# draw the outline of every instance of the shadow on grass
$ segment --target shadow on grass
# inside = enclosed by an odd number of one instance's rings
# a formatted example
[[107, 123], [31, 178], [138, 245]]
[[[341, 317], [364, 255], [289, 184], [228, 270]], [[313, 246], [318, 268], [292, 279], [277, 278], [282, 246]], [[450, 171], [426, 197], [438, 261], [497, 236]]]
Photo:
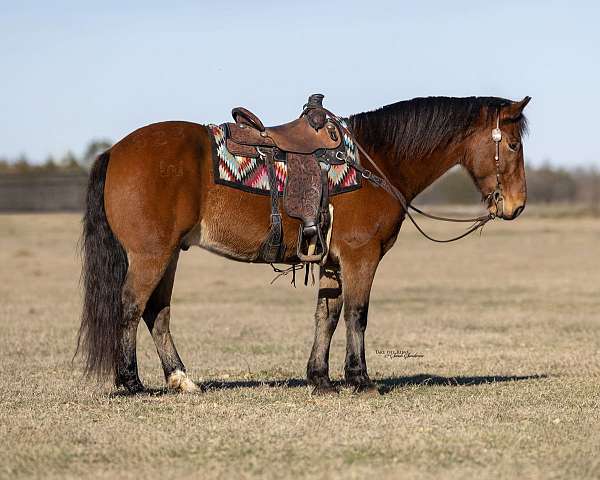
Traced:
[[[419, 374], [410, 376], [386, 377], [374, 380], [381, 394], [386, 394], [396, 389], [411, 386], [446, 386], [451, 387], [464, 386], [464, 387], [495, 383], [545, 379], [549, 378], [547, 374], [513, 375], [463, 376], [449, 377], [427, 374]], [[216, 380], [199, 383], [202, 392], [210, 390], [216, 390], [247, 389], [264, 387], [275, 388], [293, 388], [306, 387], [309, 383], [304, 379], [293, 378], [284, 380]], [[164, 388], [147, 388], [142, 392], [131, 394], [122, 390], [112, 393], [111, 397], [120, 397], [133, 395], [144, 396], [177, 395], [177, 393]], [[333, 381], [335, 387], [342, 387], [346, 386], [344, 381]]]
[[466, 376], [448, 377], [426, 374], [421, 374], [417, 375], [400, 377], [391, 377], [380, 379], [376, 381], [382, 394], [387, 393], [397, 388], [412, 386], [475, 386], [485, 384], [545, 379], [549, 376], [545, 374], [494, 376], [496, 375], [486, 376]]
[[[227, 390], [241, 388], [251, 388], [268, 387], [275, 388], [279, 387], [286, 388], [291, 388], [304, 387], [308, 385], [306, 380], [296, 379], [289, 379], [285, 380], [270, 381], [250, 380], [236, 380], [226, 381], [218, 380], [203, 382], [195, 382], [202, 392], [213, 390]], [[145, 388], [142, 392], [131, 393], [125, 390], [119, 390], [110, 394], [109, 397], [148, 396], [177, 395], [180, 393], [166, 388], [162, 388]]]

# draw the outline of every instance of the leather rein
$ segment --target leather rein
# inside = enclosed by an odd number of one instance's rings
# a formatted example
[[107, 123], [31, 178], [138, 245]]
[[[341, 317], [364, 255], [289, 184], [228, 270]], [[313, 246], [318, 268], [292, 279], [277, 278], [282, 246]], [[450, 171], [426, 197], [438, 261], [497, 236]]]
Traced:
[[[427, 213], [412, 205], [398, 188], [394, 186], [382, 170], [345, 125], [338, 116], [325, 108], [322, 109], [335, 120], [341, 130], [347, 134], [357, 146], [359, 150], [373, 166], [379, 176], [374, 175], [370, 170], [363, 167], [354, 161], [345, 158], [344, 161], [358, 171], [362, 177], [370, 181], [375, 185], [381, 187], [398, 200], [408, 217], [415, 227], [423, 236], [431, 241], [439, 243], [447, 243], [459, 240], [480, 229], [489, 221], [495, 219], [502, 211], [504, 199], [502, 189], [500, 166], [500, 143], [502, 139], [502, 133], [499, 125], [500, 119], [500, 107], [497, 113], [496, 126], [492, 131], [492, 139], [495, 143], [496, 188], [485, 197], [489, 205], [492, 201], [496, 207], [496, 212], [472, 218], [459, 219], [434, 215]], [[412, 215], [411, 210], [421, 215], [431, 219], [448, 222], [467, 223], [474, 223], [467, 231], [458, 236], [447, 239], [436, 239], [425, 232]]]

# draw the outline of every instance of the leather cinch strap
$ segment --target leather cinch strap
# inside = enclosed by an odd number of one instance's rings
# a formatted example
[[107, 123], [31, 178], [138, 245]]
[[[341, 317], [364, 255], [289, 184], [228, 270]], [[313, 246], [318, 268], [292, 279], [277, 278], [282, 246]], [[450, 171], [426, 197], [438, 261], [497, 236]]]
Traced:
[[268, 263], [276, 263], [281, 261], [283, 256], [282, 245], [283, 235], [282, 220], [279, 208], [279, 194], [273, 156], [271, 149], [266, 149], [266, 153], [257, 148], [258, 152], [265, 160], [270, 188], [271, 210], [271, 224], [269, 234], [262, 247], [262, 257]]

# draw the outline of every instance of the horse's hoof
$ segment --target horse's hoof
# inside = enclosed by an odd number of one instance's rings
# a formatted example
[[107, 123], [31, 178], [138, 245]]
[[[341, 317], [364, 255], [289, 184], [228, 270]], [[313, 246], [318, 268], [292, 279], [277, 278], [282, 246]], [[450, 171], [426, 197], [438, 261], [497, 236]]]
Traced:
[[127, 393], [132, 395], [139, 394], [145, 392], [145, 387], [138, 378], [134, 380], [127, 380], [129, 381], [117, 380], [115, 383], [116, 387], [125, 387]]
[[339, 394], [339, 390], [333, 385], [329, 385], [321, 385], [315, 386], [311, 393], [311, 395], [316, 396], [331, 396]]
[[199, 387], [191, 380], [187, 377], [186, 373], [180, 370], [176, 370], [170, 374], [167, 381], [167, 389], [185, 393], [198, 391]]

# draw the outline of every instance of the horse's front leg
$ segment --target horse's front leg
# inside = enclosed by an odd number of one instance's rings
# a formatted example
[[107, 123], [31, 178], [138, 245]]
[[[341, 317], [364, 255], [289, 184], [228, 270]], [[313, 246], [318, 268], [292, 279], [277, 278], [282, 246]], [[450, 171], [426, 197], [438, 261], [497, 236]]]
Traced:
[[346, 339], [345, 378], [348, 385], [354, 387], [355, 392], [377, 392], [377, 387], [370, 379], [368, 375], [365, 352], [365, 333], [367, 325], [367, 319], [370, 293], [374, 276], [381, 257], [379, 248], [372, 248], [360, 253], [354, 252], [351, 257], [343, 260], [342, 267], [343, 296], [344, 306], [344, 316], [346, 327]]
[[314, 341], [307, 367], [307, 378], [310, 385], [314, 386], [313, 394], [322, 394], [337, 393], [337, 390], [329, 378], [329, 351], [332, 337], [338, 323], [343, 303], [342, 288], [339, 270], [326, 270], [321, 266], [320, 274], [318, 298], [315, 316], [315, 334]]

